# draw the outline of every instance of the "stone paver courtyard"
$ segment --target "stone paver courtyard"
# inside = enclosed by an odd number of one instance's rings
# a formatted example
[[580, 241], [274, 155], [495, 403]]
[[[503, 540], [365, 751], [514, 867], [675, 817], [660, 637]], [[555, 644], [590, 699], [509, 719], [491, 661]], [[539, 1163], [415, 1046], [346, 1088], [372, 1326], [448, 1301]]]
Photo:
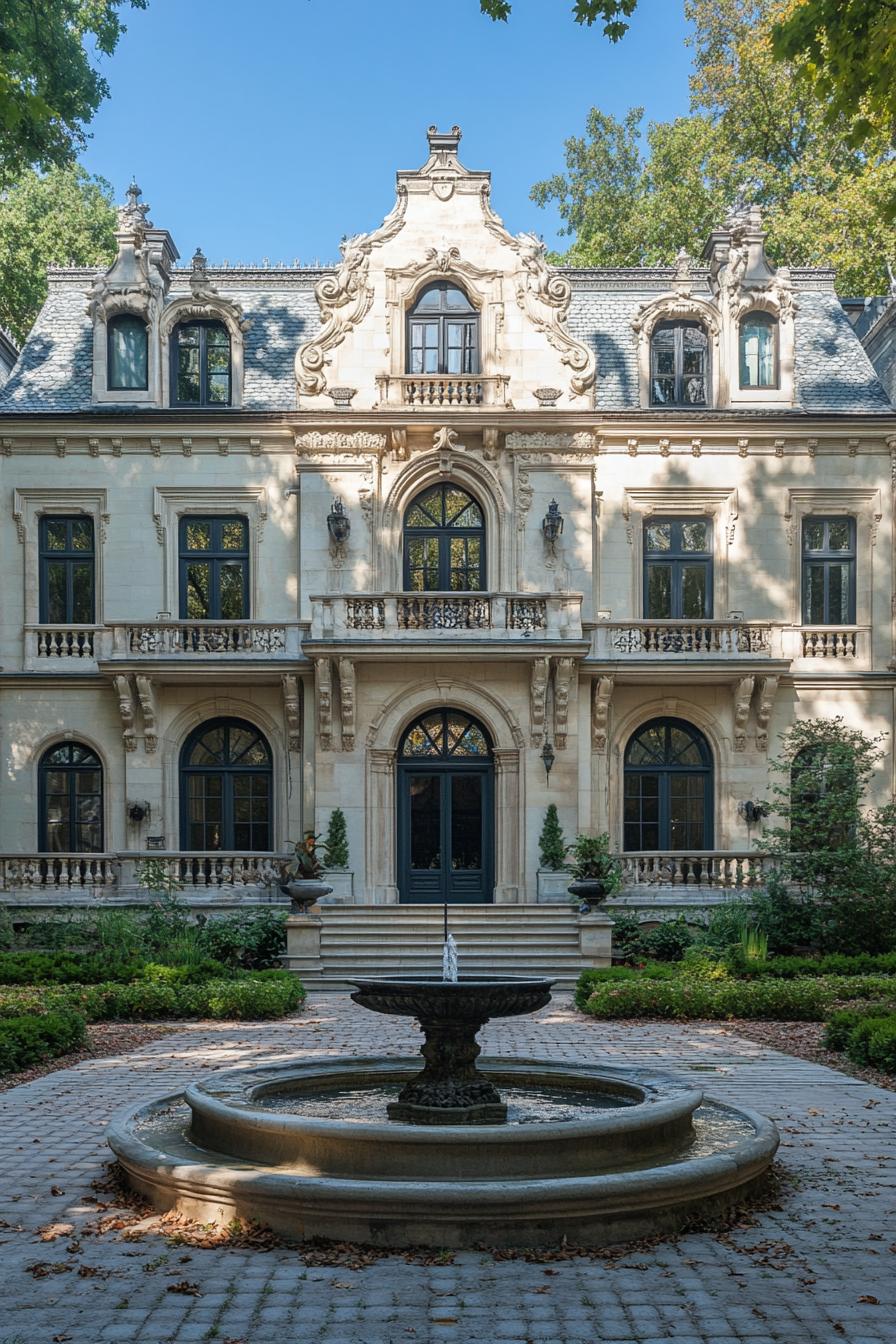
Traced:
[[[403, 1021], [366, 1014], [341, 995], [316, 995], [293, 1021], [270, 1024], [196, 1024], [123, 1057], [98, 1059], [47, 1076], [0, 1096], [2, 1159], [0, 1262], [4, 1288], [0, 1344], [203, 1341], [226, 1343], [427, 1344], [442, 1341], [559, 1344], [617, 1341], [729, 1344], [733, 1341], [800, 1341], [893, 1344], [896, 1335], [896, 1094], [738, 1038], [722, 1025], [609, 1025], [580, 1017], [564, 995], [533, 1019], [509, 1019], [485, 1029], [486, 1052], [649, 1064], [698, 1078], [711, 1094], [770, 1114], [782, 1130], [780, 1165], [786, 1177], [779, 1207], [758, 1214], [754, 1225], [719, 1234], [703, 1232], [610, 1259], [497, 1260], [485, 1252], [457, 1252], [438, 1264], [408, 1263], [397, 1253], [361, 1269], [304, 1264], [299, 1250], [202, 1249], [171, 1244], [157, 1232], [131, 1242], [115, 1232], [79, 1237], [79, 1228], [97, 1220], [96, 1208], [84, 1199], [109, 1160], [102, 1133], [115, 1108], [165, 1093], [217, 1068], [279, 1060], [289, 1054], [408, 1052], [420, 1039]], [[73, 1223], [73, 1230], [42, 1241], [40, 1228]], [[169, 1291], [186, 1280], [190, 1292]]]

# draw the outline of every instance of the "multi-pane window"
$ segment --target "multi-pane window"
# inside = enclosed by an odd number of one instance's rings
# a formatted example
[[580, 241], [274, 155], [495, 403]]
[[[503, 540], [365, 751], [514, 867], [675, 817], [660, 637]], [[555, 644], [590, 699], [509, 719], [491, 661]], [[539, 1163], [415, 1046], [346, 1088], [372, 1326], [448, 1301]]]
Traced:
[[39, 619], [42, 624], [93, 624], [95, 617], [95, 556], [93, 519], [82, 517], [43, 516], [39, 521]]
[[712, 759], [708, 745], [700, 732], [686, 721], [671, 718], [652, 720], [640, 728], [630, 740], [625, 754], [624, 775], [624, 849], [629, 852], [667, 850], [706, 850], [712, 847]]
[[778, 384], [776, 345], [777, 323], [771, 315], [763, 312], [750, 312], [742, 318], [739, 330], [739, 364], [741, 388], [774, 389]]
[[708, 619], [712, 613], [712, 522], [706, 518], [654, 518], [644, 524], [644, 619]]
[[148, 337], [146, 323], [134, 315], [121, 315], [113, 318], [108, 322], [107, 335], [108, 342], [107, 356], [108, 389], [113, 390], [146, 390], [148, 386]]
[[236, 719], [219, 719], [203, 725], [189, 737], [181, 754], [182, 845], [188, 851], [231, 850], [257, 852], [270, 850], [272, 831], [272, 764], [270, 748], [261, 733], [249, 723]]
[[39, 794], [39, 850], [44, 853], [99, 853], [103, 846], [102, 807], [102, 766], [94, 752], [88, 747], [75, 741], [49, 748], [40, 759], [38, 774]]
[[660, 322], [654, 329], [651, 340], [651, 403], [657, 405], [705, 405], [707, 401], [708, 355], [708, 340], [705, 328], [697, 322], [669, 322]]
[[200, 517], [186, 516], [180, 520], [180, 618], [194, 620], [241, 620], [249, 617], [249, 584], [248, 523], [244, 517]]
[[855, 622], [856, 535], [854, 518], [846, 517], [823, 518], [807, 516], [802, 523], [802, 619], [805, 624], [834, 625], [849, 625]]
[[201, 320], [179, 325], [173, 333], [171, 350], [172, 366], [171, 373], [172, 393], [171, 400], [173, 405], [214, 407], [229, 405], [231, 400], [231, 352], [229, 335], [225, 326], [217, 321]]
[[408, 317], [408, 347], [407, 370], [409, 374], [456, 375], [476, 374], [479, 370], [479, 316], [462, 290], [447, 281], [439, 281], [428, 286], [422, 291]]
[[404, 534], [404, 587], [410, 591], [481, 591], [485, 584], [485, 532], [481, 508], [465, 490], [453, 484], [441, 484], [425, 490], [410, 505], [405, 515]]

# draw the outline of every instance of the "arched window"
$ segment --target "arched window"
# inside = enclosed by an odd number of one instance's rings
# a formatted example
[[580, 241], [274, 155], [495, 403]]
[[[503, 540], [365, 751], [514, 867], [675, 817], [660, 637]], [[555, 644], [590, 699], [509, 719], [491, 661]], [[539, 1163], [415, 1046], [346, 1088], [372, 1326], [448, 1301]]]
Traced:
[[263, 852], [272, 849], [272, 760], [269, 745], [261, 733], [250, 723], [234, 718], [221, 718], [203, 724], [190, 735], [181, 752], [181, 843], [184, 850]]
[[462, 290], [447, 280], [441, 280], [424, 287], [408, 315], [407, 350], [407, 373], [412, 374], [469, 375], [479, 373], [479, 316]]
[[739, 334], [739, 354], [740, 388], [775, 389], [778, 385], [777, 348], [777, 321], [769, 314], [759, 310], [745, 314], [740, 323]]
[[148, 336], [146, 323], [136, 315], [122, 314], [112, 318], [107, 325], [107, 384], [109, 390], [146, 390], [148, 386]]
[[213, 320], [198, 320], [176, 325], [171, 337], [171, 404], [177, 406], [228, 406], [231, 401], [231, 351], [229, 334], [223, 323]]
[[81, 743], [67, 742], [49, 748], [40, 759], [38, 772], [39, 816], [39, 850], [45, 853], [101, 853], [103, 848], [103, 775], [101, 763], [92, 749]]
[[429, 488], [416, 497], [406, 511], [404, 522], [404, 586], [407, 591], [481, 591], [486, 584], [484, 520], [481, 508], [469, 493], [457, 485], [443, 483]]
[[706, 330], [700, 323], [692, 321], [662, 321], [654, 328], [651, 340], [651, 403], [655, 405], [705, 405], [707, 401], [708, 371], [708, 340]]
[[626, 747], [624, 770], [624, 849], [629, 852], [703, 850], [712, 849], [712, 756], [706, 739], [693, 725], [676, 718], [659, 718], [648, 722], [634, 733]]

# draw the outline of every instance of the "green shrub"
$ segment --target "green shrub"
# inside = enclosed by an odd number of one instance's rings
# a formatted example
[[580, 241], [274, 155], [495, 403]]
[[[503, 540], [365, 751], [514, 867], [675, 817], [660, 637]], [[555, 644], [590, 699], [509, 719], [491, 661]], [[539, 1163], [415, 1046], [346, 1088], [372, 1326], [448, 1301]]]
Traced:
[[853, 1062], [861, 1064], [869, 1064], [873, 1062], [870, 1054], [871, 1040], [881, 1029], [891, 1025], [896, 1026], [896, 1017], [892, 1014], [883, 1014], [876, 1016], [871, 1016], [866, 1013], [860, 1019], [849, 1034], [846, 1046], [846, 1053]]
[[738, 981], [729, 979], [715, 981], [677, 977], [666, 980], [651, 979], [642, 975], [621, 981], [594, 984], [589, 993], [577, 992], [576, 1000], [586, 1013], [599, 1018], [652, 1018], [684, 1020], [706, 1018], [749, 1018], [773, 1020], [823, 1020], [836, 999], [835, 987], [823, 979]]
[[208, 957], [190, 964], [171, 965], [149, 962], [142, 965], [133, 979], [165, 984], [199, 983], [205, 980], [227, 978], [235, 973], [228, 966], [219, 961]]
[[684, 917], [680, 916], [674, 920], [662, 923], [645, 935], [643, 939], [644, 949], [650, 958], [663, 962], [671, 962], [680, 961], [686, 951], [694, 943], [694, 935], [686, 923]]
[[0, 1020], [0, 1074], [14, 1072], [39, 1061], [66, 1053], [85, 1041], [85, 1019], [76, 1013], [47, 1012], [42, 1014], [13, 1016]]
[[896, 975], [896, 953], [873, 954], [865, 953], [856, 955], [834, 954], [818, 957], [781, 956], [753, 963], [746, 963], [741, 975], [783, 978], [834, 975], [847, 977], [874, 974]]
[[540, 867], [547, 871], [561, 871], [566, 868], [566, 857], [567, 847], [562, 827], [559, 820], [556, 804], [551, 803], [547, 808], [539, 840]]
[[124, 984], [110, 982], [90, 985], [63, 985], [45, 988], [13, 986], [0, 990], [0, 1021], [18, 1015], [45, 1011], [74, 1012], [84, 1016], [88, 1021], [181, 1019], [194, 1017], [262, 1019], [281, 1016], [298, 1008], [305, 999], [305, 991], [299, 980], [289, 972], [262, 972], [229, 979], [207, 980], [194, 983], [164, 983], [141, 981]]
[[233, 972], [224, 964], [207, 957], [192, 963], [173, 965], [139, 961], [116, 962], [108, 957], [62, 952], [56, 953], [19, 952], [0, 954], [0, 984], [15, 985], [42, 984], [95, 984], [107, 982], [128, 983], [137, 980], [157, 981], [163, 983], [191, 983], [205, 979], [226, 977]]
[[637, 963], [646, 960], [647, 956], [644, 945], [644, 931], [637, 916], [623, 913], [613, 914], [614, 926], [612, 932], [612, 951], [614, 961], [629, 964]]
[[822, 1043], [825, 1048], [833, 1051], [844, 1052], [853, 1031], [867, 1014], [867, 1010], [857, 1009], [845, 1009], [834, 1012], [827, 1021], [822, 1039]]
[[201, 940], [205, 955], [230, 966], [253, 970], [279, 967], [281, 956], [286, 951], [285, 912], [273, 910], [260, 910], [210, 918], [201, 927]]
[[341, 808], [336, 808], [331, 812], [323, 848], [326, 869], [344, 870], [349, 868], [349, 852], [346, 821], [345, 815]]
[[874, 1067], [896, 1075], [896, 1014], [882, 1019], [870, 1019], [875, 1024], [870, 1031], [864, 1044], [868, 1063]]

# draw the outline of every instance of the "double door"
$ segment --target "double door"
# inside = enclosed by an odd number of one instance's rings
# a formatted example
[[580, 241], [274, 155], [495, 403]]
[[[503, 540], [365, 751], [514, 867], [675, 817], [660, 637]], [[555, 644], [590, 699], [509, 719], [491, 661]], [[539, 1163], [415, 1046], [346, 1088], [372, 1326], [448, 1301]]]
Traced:
[[398, 869], [400, 900], [405, 903], [485, 903], [493, 900], [493, 770], [490, 762], [429, 765], [408, 761], [398, 766]]

